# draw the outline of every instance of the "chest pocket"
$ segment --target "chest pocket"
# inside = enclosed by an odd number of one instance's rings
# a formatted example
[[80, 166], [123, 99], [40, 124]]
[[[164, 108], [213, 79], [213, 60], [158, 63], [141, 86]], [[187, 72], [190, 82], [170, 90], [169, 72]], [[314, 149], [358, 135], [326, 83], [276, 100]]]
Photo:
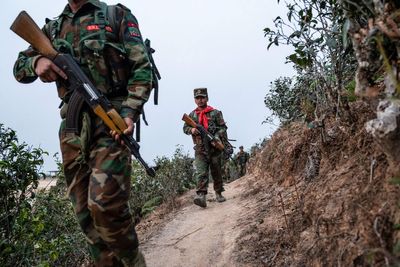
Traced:
[[86, 39], [82, 39], [79, 46], [81, 58], [81, 64], [86, 67], [94, 83], [95, 83], [99, 90], [108, 95], [122, 96], [127, 94], [126, 85], [127, 87], [130, 65], [126, 56], [126, 52], [124, 48], [121, 44], [111, 42], [107, 40], [87, 38]]
[[208, 120], [208, 130], [212, 135], [216, 135], [215, 134], [217, 130], [217, 126], [215, 122], [214, 118], [212, 118], [212, 117], [208, 115], [209, 113], [207, 114]]

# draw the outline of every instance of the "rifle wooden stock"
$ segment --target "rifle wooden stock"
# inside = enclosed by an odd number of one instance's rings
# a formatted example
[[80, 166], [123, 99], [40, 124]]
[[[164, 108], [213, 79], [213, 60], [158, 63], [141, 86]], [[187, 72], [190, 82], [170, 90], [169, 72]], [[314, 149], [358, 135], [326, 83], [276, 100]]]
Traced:
[[200, 131], [201, 135], [205, 137], [210, 141], [213, 146], [219, 150], [224, 150], [224, 146], [220, 141], [216, 140], [214, 136], [209, 133], [204, 127], [198, 124], [191, 118], [185, 113], [182, 118], [183, 121], [192, 127], [197, 129]]
[[192, 127], [195, 128], [197, 128], [197, 123], [192, 119], [185, 113], [182, 118], [182, 120]]
[[26, 11], [21, 11], [11, 26], [10, 29], [18, 35], [23, 39], [32, 45], [39, 53], [48, 58], [52, 60], [57, 56], [58, 52], [53, 47], [50, 41], [46, 35], [42, 31], [33, 20]]

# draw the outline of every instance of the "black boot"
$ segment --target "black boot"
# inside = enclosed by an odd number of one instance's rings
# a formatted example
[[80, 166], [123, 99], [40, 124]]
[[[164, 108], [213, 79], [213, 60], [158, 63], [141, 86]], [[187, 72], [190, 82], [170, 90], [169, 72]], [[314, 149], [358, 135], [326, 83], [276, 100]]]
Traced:
[[195, 196], [194, 200], [194, 204], [195, 204], [201, 207], [205, 208], [207, 205], [206, 201], [206, 197], [204, 193], [199, 193]]
[[216, 201], [218, 202], [222, 202], [226, 201], [225, 197], [221, 195], [223, 194], [221, 193], [217, 193], [216, 191]]

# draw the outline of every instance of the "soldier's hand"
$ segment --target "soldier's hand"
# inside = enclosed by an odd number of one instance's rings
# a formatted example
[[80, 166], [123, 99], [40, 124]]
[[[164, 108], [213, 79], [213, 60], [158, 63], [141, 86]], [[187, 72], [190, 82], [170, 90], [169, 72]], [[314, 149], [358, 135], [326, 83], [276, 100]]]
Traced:
[[199, 135], [200, 133], [198, 129], [196, 128], [192, 128], [191, 130], [191, 134], [194, 135]]
[[[124, 120], [126, 124], [127, 128], [125, 129], [123, 133], [128, 136], [133, 134], [134, 130], [134, 123], [132, 119], [128, 118], [124, 118]], [[124, 144], [124, 143], [121, 139], [119, 134], [115, 131], [111, 130], [110, 133], [114, 139], [122, 144]]]
[[35, 68], [35, 72], [39, 77], [41, 81], [46, 82], [53, 82], [57, 80], [60, 77], [66, 80], [67, 79], [67, 75], [49, 59], [45, 57], [41, 57], [36, 61]]

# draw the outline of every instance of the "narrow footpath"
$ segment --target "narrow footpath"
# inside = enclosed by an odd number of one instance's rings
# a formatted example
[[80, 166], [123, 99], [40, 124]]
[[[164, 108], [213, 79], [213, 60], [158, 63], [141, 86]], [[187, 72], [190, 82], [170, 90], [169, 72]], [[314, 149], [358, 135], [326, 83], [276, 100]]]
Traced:
[[[197, 267], [220, 266], [236, 266], [232, 257], [235, 241], [240, 233], [240, 220], [247, 212], [252, 205], [248, 200], [243, 201], [239, 196], [246, 190], [242, 178], [226, 185], [224, 195], [228, 201], [221, 203], [217, 203], [211, 184], [207, 198], [207, 208], [203, 209], [193, 204], [185, 207], [176, 213], [176, 216], [148, 240], [140, 245], [145, 256], [148, 267], [168, 267], [193, 266]], [[193, 194], [193, 190], [189, 193]]]

